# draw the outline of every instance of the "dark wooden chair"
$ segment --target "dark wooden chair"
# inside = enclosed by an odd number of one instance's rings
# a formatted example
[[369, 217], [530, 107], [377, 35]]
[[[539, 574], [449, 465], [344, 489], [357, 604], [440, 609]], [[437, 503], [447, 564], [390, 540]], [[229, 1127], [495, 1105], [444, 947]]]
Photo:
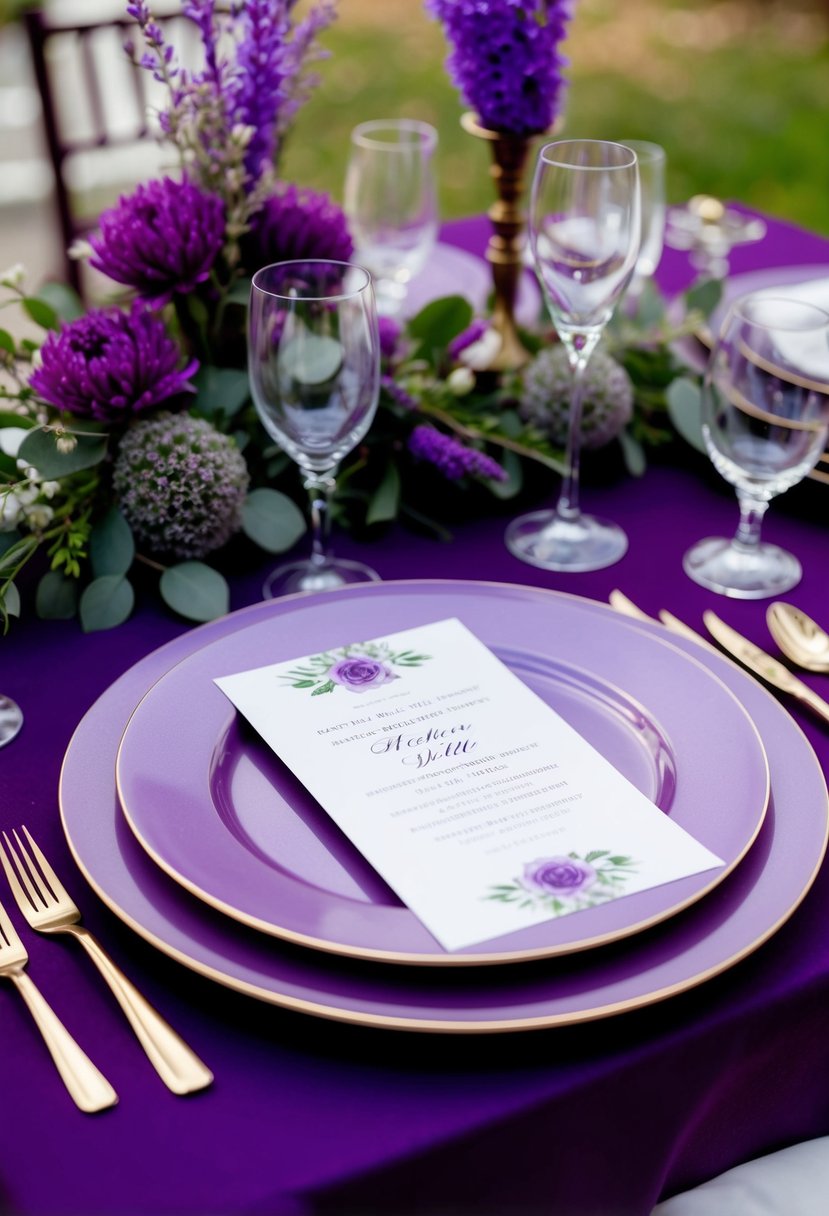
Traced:
[[[23, 18], [42, 107], [44, 133], [55, 182], [54, 198], [64, 256], [66, 281], [84, 295], [82, 265], [68, 254], [73, 243], [93, 229], [101, 208], [114, 202], [118, 191], [134, 186], [145, 174], [152, 157], [137, 155], [139, 149], [154, 154], [159, 167], [162, 161], [150, 115], [154, 91], [157, 105], [162, 99], [160, 89], [149, 72], [132, 64], [122, 47], [129, 37], [140, 44], [140, 31], [124, 11], [105, 19], [59, 23], [56, 5], [26, 11]], [[130, 161], [121, 179], [85, 193], [72, 186], [79, 166], [104, 157]], [[180, 11], [162, 11], [157, 19], [178, 49], [179, 33], [187, 33], [191, 46], [197, 35], [192, 24], [181, 17]]]

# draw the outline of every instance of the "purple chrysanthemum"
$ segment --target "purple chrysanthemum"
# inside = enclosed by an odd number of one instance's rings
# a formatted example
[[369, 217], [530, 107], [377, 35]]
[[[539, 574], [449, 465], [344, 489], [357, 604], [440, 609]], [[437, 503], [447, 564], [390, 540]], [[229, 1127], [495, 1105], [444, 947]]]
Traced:
[[548, 129], [560, 111], [564, 87], [562, 71], [567, 61], [557, 50], [566, 33], [566, 24], [572, 14], [572, 0], [425, 0], [427, 10], [442, 23], [452, 50], [446, 62], [453, 81], [484, 127], [522, 136]]
[[409, 451], [418, 459], [424, 460], [433, 465], [449, 480], [459, 480], [466, 476], [501, 481], [506, 480], [506, 474], [497, 462], [483, 452], [467, 447], [454, 438], [427, 425], [421, 425], [414, 428], [408, 440]]
[[119, 424], [193, 388], [190, 380], [199, 366], [195, 359], [180, 367], [181, 351], [168, 334], [162, 320], [136, 301], [129, 313], [118, 310], [94, 310], [49, 335], [40, 351], [41, 363], [30, 378], [30, 386], [46, 401], [62, 411], [108, 423]]
[[225, 544], [241, 525], [242, 510], [249, 482], [247, 467], [232, 438], [217, 431], [209, 422], [184, 414], [163, 413], [154, 418], [138, 422], [123, 436], [113, 471], [113, 485], [122, 510], [138, 541], [156, 554], [182, 559], [200, 558]]
[[117, 206], [103, 213], [100, 220], [100, 232], [90, 240], [94, 253], [89, 264], [110, 278], [133, 288], [150, 303], [158, 305], [168, 302], [175, 292], [190, 292], [207, 278], [225, 239], [224, 205], [218, 197], [206, 193], [190, 182], [164, 178], [139, 185], [132, 195], [122, 196]]
[[348, 262], [353, 252], [353, 243], [343, 211], [325, 194], [291, 185], [282, 185], [278, 192], [268, 198], [253, 220], [251, 232], [243, 239], [243, 257], [246, 265], [252, 270], [268, 264], [281, 261], [315, 259]]

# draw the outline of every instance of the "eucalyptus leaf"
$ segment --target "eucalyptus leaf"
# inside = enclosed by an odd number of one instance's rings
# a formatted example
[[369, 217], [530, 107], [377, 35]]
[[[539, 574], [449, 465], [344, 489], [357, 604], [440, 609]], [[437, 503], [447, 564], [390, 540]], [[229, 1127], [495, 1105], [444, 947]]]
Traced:
[[112, 507], [97, 522], [91, 532], [89, 542], [89, 555], [93, 573], [96, 578], [109, 575], [123, 576], [130, 570], [135, 554], [135, 545], [131, 530], [126, 520], [118, 508]]
[[227, 302], [247, 307], [250, 298], [251, 284], [251, 279], [246, 277], [237, 281], [229, 291], [226, 297]]
[[64, 283], [51, 281], [45, 283], [38, 288], [38, 298], [52, 308], [59, 320], [65, 322], [75, 320], [85, 312], [81, 297], [70, 287]]
[[118, 626], [130, 616], [134, 606], [134, 592], [130, 583], [122, 575], [106, 575], [95, 579], [86, 587], [81, 596], [79, 606], [79, 613], [82, 627], [85, 632], [101, 631]]
[[516, 496], [522, 490], [524, 478], [522, 461], [516, 452], [506, 449], [503, 454], [501, 465], [507, 475], [507, 481], [497, 481], [493, 480], [487, 483], [493, 495], [500, 500], [509, 500]]
[[4, 350], [9, 354], [14, 355], [16, 351], [16, 348], [14, 340], [11, 334], [4, 329], [0, 329], [0, 349]]
[[433, 357], [434, 353], [443, 351], [450, 341], [470, 325], [474, 315], [472, 306], [463, 296], [455, 295], [440, 298], [429, 303], [409, 321], [407, 328], [409, 336], [417, 342], [421, 353], [428, 358]]
[[165, 603], [175, 611], [188, 619], [200, 622], [208, 621], [227, 614], [230, 604], [230, 590], [227, 582], [219, 572], [201, 562], [188, 560], [165, 570], [160, 579], [160, 591]]
[[19, 541], [22, 539], [22, 535], [18, 530], [14, 530], [5, 532], [0, 532], [0, 558]]
[[58, 480], [72, 473], [93, 467], [101, 462], [107, 454], [107, 435], [94, 436], [88, 435], [76, 435], [77, 443], [71, 452], [61, 453], [57, 447], [57, 439], [54, 431], [39, 427], [26, 436], [19, 449], [18, 457], [37, 469], [45, 479]]
[[645, 473], [647, 465], [645, 450], [641, 442], [626, 430], [622, 430], [618, 437], [627, 471], [633, 476], [640, 477]]
[[704, 453], [706, 449], [702, 436], [701, 417], [701, 389], [697, 383], [685, 377], [679, 377], [672, 382], [666, 393], [666, 403], [669, 416], [675, 428], [683, 439], [698, 450]]
[[57, 313], [53, 307], [44, 300], [37, 297], [25, 297], [22, 301], [22, 305], [27, 314], [36, 324], [45, 329], [55, 330], [59, 328], [60, 321]]
[[399, 507], [401, 488], [401, 479], [397, 468], [393, 461], [389, 461], [380, 484], [372, 496], [369, 503], [366, 518], [368, 524], [390, 521], [396, 517]]
[[292, 499], [277, 491], [263, 486], [248, 495], [243, 507], [242, 526], [244, 533], [266, 552], [281, 553], [292, 547], [305, 532], [307, 527], [305, 518]]
[[703, 279], [694, 284], [685, 294], [686, 310], [699, 310], [706, 318], [710, 316], [721, 300], [723, 289], [723, 281], [716, 279]]
[[641, 326], [647, 327], [658, 325], [664, 320], [666, 311], [665, 299], [651, 279], [646, 279], [643, 286], [637, 305], [636, 314], [636, 320]]
[[71, 619], [76, 615], [78, 602], [78, 587], [75, 580], [67, 578], [58, 571], [48, 571], [39, 581], [36, 591], [35, 610], [40, 619], [60, 620]]
[[4, 411], [0, 410], [0, 428], [11, 427], [15, 427], [23, 429], [30, 429], [36, 425], [34, 419], [8, 411]]
[[229, 368], [220, 368], [210, 365], [203, 365], [194, 378], [197, 392], [196, 406], [200, 413], [208, 417], [212, 417], [220, 413], [229, 418], [235, 415], [249, 399], [250, 394], [249, 379], [246, 371]]
[[4, 549], [0, 549], [0, 574], [8, 575], [24, 564], [33, 554], [39, 545], [36, 538], [30, 535], [22, 536], [16, 532], [11, 534], [14, 538], [13, 542]]
[[21, 608], [20, 596], [17, 588], [13, 582], [8, 582], [0, 593], [0, 612], [4, 617], [9, 616], [19, 617]]

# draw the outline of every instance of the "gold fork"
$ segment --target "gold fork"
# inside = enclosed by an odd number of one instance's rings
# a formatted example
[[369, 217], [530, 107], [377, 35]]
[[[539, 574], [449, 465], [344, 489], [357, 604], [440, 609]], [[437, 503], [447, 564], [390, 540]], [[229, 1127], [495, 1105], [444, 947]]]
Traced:
[[0, 858], [14, 896], [22, 913], [32, 928], [45, 933], [69, 933], [80, 941], [109, 985], [146, 1053], [161, 1078], [174, 1093], [185, 1094], [205, 1088], [214, 1080], [212, 1073], [118, 968], [91, 934], [80, 922], [79, 910], [27, 829], [23, 825], [22, 830], [28, 840], [29, 852], [17, 831], [13, 830], [14, 844], [5, 831], [6, 851], [0, 844]]
[[0, 976], [7, 976], [22, 995], [41, 1033], [59, 1072], [70, 1094], [79, 1108], [88, 1113], [96, 1112], [115, 1105], [119, 1099], [114, 1089], [73, 1038], [24, 969], [28, 959], [28, 952], [0, 903]]

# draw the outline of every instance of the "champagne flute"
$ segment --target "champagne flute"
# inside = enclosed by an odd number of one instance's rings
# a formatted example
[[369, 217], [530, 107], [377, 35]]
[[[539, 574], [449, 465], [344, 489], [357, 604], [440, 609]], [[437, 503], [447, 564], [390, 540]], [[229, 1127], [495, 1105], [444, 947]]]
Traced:
[[376, 572], [362, 563], [333, 558], [327, 549], [330, 508], [339, 461], [361, 441], [373, 421], [379, 398], [380, 365], [378, 323], [371, 277], [365, 269], [341, 262], [318, 259], [278, 263], [259, 269], [252, 279], [248, 340], [248, 360], [253, 402], [266, 431], [300, 467], [310, 499], [313, 549], [309, 559], [280, 566], [267, 580], [263, 589], [266, 598], [298, 591], [309, 592], [380, 579]]
[[761, 524], [770, 500], [798, 482], [815, 466], [825, 448], [829, 434], [829, 313], [810, 303], [756, 293], [737, 299], [727, 314], [711, 354], [703, 385], [702, 420], [704, 441], [715, 469], [736, 489], [740, 510], [739, 524], [734, 538], [707, 538], [694, 545], [684, 556], [683, 569], [695, 582], [732, 598], [757, 599], [782, 594], [797, 584], [803, 574], [798, 559], [778, 546], [761, 541]]
[[410, 119], [365, 121], [354, 128], [351, 138], [352, 148], [345, 179], [344, 204], [359, 259], [370, 271], [374, 279], [379, 313], [392, 316], [401, 310], [410, 282], [423, 267], [436, 241], [438, 226], [438, 207], [433, 162], [438, 140], [437, 130], [428, 123]]
[[579, 504], [579, 468], [581, 413], [584, 377], [588, 362], [614, 309], [631, 279], [638, 255], [640, 236], [640, 194], [636, 153], [614, 142], [577, 139], [553, 142], [540, 149], [531, 194], [529, 224], [531, 249], [552, 321], [565, 348], [573, 378], [566, 455], [566, 469], [556, 509], [530, 513], [513, 521], [506, 530], [505, 543], [515, 556], [535, 566], [554, 571], [591, 571], [611, 565], [624, 555], [628, 540], [618, 525], [582, 513]]
[[655, 273], [663, 251], [666, 216], [666, 186], [665, 182], [666, 160], [665, 150], [658, 144], [643, 140], [624, 141], [626, 146], [636, 153], [639, 171], [641, 202], [641, 234], [640, 249], [632, 277], [626, 293], [626, 302], [634, 311], [646, 283]]

